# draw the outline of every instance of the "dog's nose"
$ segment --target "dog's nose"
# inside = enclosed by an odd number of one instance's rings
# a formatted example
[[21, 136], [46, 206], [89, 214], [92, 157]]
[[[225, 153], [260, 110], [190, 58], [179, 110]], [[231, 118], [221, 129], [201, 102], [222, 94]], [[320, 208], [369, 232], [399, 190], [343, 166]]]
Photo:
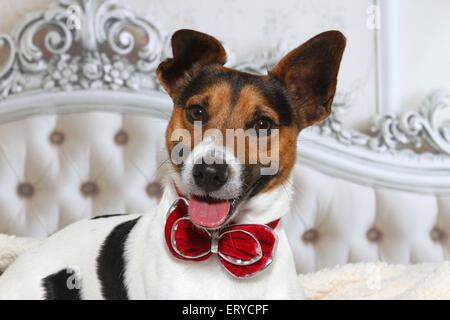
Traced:
[[219, 164], [207, 164], [202, 161], [202, 163], [194, 164], [193, 170], [193, 174], [194, 180], [198, 187], [202, 188], [206, 192], [211, 192], [215, 191], [219, 189], [227, 182], [229, 175], [229, 167], [227, 163]]

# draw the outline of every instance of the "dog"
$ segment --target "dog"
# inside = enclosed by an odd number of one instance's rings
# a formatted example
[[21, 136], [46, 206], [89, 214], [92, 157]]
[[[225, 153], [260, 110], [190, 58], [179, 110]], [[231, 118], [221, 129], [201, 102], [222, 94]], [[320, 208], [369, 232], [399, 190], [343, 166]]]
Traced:
[[[161, 169], [166, 179], [160, 203], [148, 213], [101, 216], [75, 223], [54, 234], [19, 257], [0, 277], [0, 299], [302, 299], [303, 292], [296, 273], [291, 251], [280, 218], [289, 212], [289, 205], [292, 194], [290, 176], [297, 155], [296, 142], [301, 130], [325, 119], [330, 113], [336, 86], [339, 67], [346, 43], [345, 37], [339, 31], [329, 31], [318, 35], [287, 54], [265, 75], [254, 75], [225, 67], [226, 53], [221, 43], [213, 37], [193, 30], [178, 30], [171, 38], [173, 57], [162, 62], [157, 69], [158, 79], [173, 101], [174, 108], [166, 130], [167, 160]], [[268, 140], [276, 131], [279, 157], [275, 158], [276, 172], [261, 174], [266, 166], [258, 156], [251, 164], [249, 159], [256, 151], [258, 155], [265, 148], [257, 145], [255, 150], [246, 145], [242, 156], [236, 155], [236, 150], [215, 138], [228, 129], [253, 129], [252, 141]], [[206, 135], [195, 142], [196, 130], [204, 133], [209, 129], [216, 129], [216, 134]], [[178, 142], [173, 137], [177, 131], [188, 135]]]

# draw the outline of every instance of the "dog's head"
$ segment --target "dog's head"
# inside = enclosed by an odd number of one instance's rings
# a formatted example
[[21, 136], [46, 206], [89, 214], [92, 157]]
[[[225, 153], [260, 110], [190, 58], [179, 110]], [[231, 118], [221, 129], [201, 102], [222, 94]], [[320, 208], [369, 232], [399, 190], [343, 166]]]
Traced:
[[159, 80], [174, 102], [174, 109], [166, 132], [166, 144], [179, 188], [190, 198], [189, 213], [193, 222], [202, 227], [212, 229], [219, 228], [232, 218], [239, 204], [258, 194], [266, 192], [281, 185], [289, 176], [295, 162], [297, 136], [301, 130], [324, 119], [330, 114], [332, 102], [335, 92], [338, 72], [346, 41], [341, 32], [331, 31], [320, 34], [287, 54], [265, 75], [254, 75], [225, 67], [226, 53], [220, 42], [211, 36], [191, 30], [179, 30], [171, 38], [173, 57], [162, 62], [156, 70]]

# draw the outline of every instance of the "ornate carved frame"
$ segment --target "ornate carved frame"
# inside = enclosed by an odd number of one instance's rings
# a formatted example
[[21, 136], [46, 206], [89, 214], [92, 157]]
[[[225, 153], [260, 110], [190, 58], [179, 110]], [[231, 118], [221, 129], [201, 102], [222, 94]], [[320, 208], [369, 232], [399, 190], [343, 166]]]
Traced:
[[[134, 113], [167, 119], [170, 114], [171, 102], [161, 90], [154, 73], [159, 61], [168, 55], [168, 37], [150, 20], [136, 15], [117, 0], [61, 0], [45, 11], [29, 13], [10, 35], [0, 35], [0, 56], [6, 58], [0, 68], [0, 123], [20, 118], [44, 113], [80, 112], [94, 110]], [[372, 134], [367, 134], [346, 128], [341, 121], [342, 117], [351, 107], [350, 95], [340, 93], [335, 98], [333, 115], [324, 122], [302, 133], [299, 143], [299, 162], [341, 178], [364, 184], [412, 191], [450, 193], [450, 92], [438, 91], [427, 97], [419, 112], [407, 112], [400, 115], [379, 115], [374, 123]], [[264, 73], [283, 53], [281, 49], [230, 66], [252, 73]]]

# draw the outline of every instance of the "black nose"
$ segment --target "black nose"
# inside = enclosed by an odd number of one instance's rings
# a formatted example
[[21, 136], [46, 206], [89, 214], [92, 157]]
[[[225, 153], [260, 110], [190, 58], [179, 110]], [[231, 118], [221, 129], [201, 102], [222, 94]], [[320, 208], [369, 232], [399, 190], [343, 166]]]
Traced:
[[226, 163], [220, 164], [207, 164], [203, 162], [198, 164], [194, 164], [193, 170], [193, 174], [194, 180], [197, 186], [201, 188], [206, 192], [210, 192], [215, 191], [219, 189], [227, 182], [229, 175], [229, 167]]

